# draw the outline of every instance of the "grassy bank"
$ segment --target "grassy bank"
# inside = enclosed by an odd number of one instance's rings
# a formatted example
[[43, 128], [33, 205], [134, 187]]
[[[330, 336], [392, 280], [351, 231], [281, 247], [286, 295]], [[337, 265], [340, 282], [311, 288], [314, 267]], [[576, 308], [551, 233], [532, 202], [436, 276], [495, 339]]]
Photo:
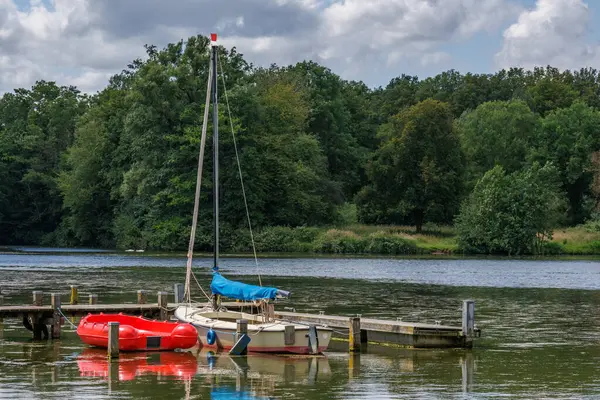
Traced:
[[[383, 256], [388, 255], [451, 255], [460, 256], [469, 254], [459, 248], [456, 233], [452, 227], [444, 226], [425, 226], [422, 232], [417, 234], [414, 227], [406, 226], [378, 226], [354, 224], [341, 227], [271, 227], [258, 230], [253, 233], [258, 254], [264, 256], [311, 254], [316, 256], [327, 255]], [[566, 255], [579, 256], [600, 255], [600, 230], [597, 226], [589, 225], [554, 230], [553, 241], [544, 246], [544, 255]], [[231, 255], [245, 255], [253, 253], [248, 230], [226, 231], [221, 236], [221, 253]], [[197, 241], [196, 254], [212, 254], [212, 236], [203, 236]], [[12, 246], [0, 247], [0, 253], [10, 253], [21, 252]], [[183, 249], [159, 250], [145, 249], [153, 253], [166, 251], [169, 253]]]
[[[422, 233], [417, 234], [414, 227], [402, 226], [371, 226], [358, 224], [343, 227], [327, 228], [302, 227], [298, 228], [278, 227], [266, 228], [255, 233], [256, 250], [262, 253], [293, 253], [398, 255], [425, 254], [459, 254], [463, 251], [458, 247], [456, 235], [452, 227], [425, 226]], [[592, 255], [600, 255], [600, 232], [590, 230], [584, 226], [556, 230], [552, 242], [545, 247], [545, 254]], [[247, 232], [237, 232], [226, 251], [235, 252], [248, 252], [252, 250]]]
[[[400, 255], [442, 253], [450, 254], [458, 250], [453, 229], [448, 227], [425, 228], [421, 234], [416, 234], [414, 227], [352, 225], [341, 228], [322, 228], [304, 227], [298, 228], [276, 227], [267, 228], [256, 233], [255, 237], [256, 247], [259, 252], [273, 252], [331, 254], [367, 254]], [[232, 241], [232, 251], [247, 251], [250, 244], [246, 239], [239, 241]]]
[[553, 242], [561, 246], [561, 254], [581, 255], [600, 254], [600, 232], [596, 231], [591, 231], [587, 226], [582, 226], [578, 227], [555, 230], [553, 237]]

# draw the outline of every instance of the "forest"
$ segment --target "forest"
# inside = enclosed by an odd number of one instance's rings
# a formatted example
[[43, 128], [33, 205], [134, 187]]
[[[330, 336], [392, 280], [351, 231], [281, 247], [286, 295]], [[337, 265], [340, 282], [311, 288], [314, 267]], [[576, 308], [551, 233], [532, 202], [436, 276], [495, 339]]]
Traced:
[[[591, 67], [573, 71], [548, 67], [529, 70], [514, 68], [490, 74], [465, 74], [452, 70], [425, 79], [401, 74], [384, 87], [370, 88], [362, 82], [344, 80], [329, 69], [310, 60], [287, 66], [258, 67], [248, 63], [236, 49], [219, 48], [219, 94], [221, 246], [224, 251], [248, 252], [251, 245], [232, 132], [233, 127], [257, 249], [266, 252], [372, 253], [397, 254], [439, 251], [511, 255], [565, 252], [568, 239], [557, 241], [555, 231], [577, 227], [591, 236], [584, 253], [600, 252], [600, 73]], [[160, 48], [146, 44], [146, 58], [133, 60], [97, 94], [86, 94], [71, 86], [58, 86], [55, 82], [37, 81], [32, 88], [18, 88], [0, 97], [0, 245], [46, 245], [158, 250], [185, 250], [189, 239], [209, 60], [209, 40], [201, 35]], [[212, 250], [212, 146], [207, 140], [196, 250]]]

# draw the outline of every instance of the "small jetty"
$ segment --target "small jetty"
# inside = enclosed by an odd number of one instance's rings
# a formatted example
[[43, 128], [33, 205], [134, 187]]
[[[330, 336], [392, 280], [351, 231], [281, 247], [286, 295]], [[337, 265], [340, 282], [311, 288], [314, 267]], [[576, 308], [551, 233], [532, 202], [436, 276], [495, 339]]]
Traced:
[[[453, 326], [370, 318], [364, 318], [359, 315], [349, 316], [327, 315], [323, 313], [315, 314], [284, 311], [273, 309], [273, 314], [276, 319], [293, 323], [312, 325], [316, 324], [328, 326], [334, 330], [334, 340], [347, 341], [349, 351], [359, 351], [363, 343], [413, 348], [472, 348], [474, 340], [481, 336], [481, 330], [475, 326], [475, 303], [471, 300], [464, 300], [462, 307], [462, 326]], [[23, 326], [32, 332], [34, 339], [61, 338], [61, 326], [65, 324], [65, 318], [71, 319], [91, 314], [103, 313], [108, 314], [121, 313], [129, 315], [138, 315], [157, 320], [169, 320], [177, 306], [183, 301], [183, 284], [174, 284], [174, 292], [169, 293], [163, 291], [157, 292], [157, 302], [148, 302], [148, 291], [137, 290], [137, 302], [120, 304], [99, 304], [97, 295], [91, 293], [86, 302], [80, 304], [77, 286], [71, 286], [71, 294], [68, 304], [62, 304], [61, 294], [57, 293], [46, 294], [41, 291], [32, 291], [32, 304], [22, 305], [4, 305], [4, 296], [0, 296], [0, 325], [4, 318], [16, 318], [22, 320]], [[224, 302], [220, 304], [230, 310], [241, 310], [248, 313], [258, 313], [259, 309], [251, 303], [237, 302]], [[46, 297], [50, 297], [50, 304], [43, 304]]]

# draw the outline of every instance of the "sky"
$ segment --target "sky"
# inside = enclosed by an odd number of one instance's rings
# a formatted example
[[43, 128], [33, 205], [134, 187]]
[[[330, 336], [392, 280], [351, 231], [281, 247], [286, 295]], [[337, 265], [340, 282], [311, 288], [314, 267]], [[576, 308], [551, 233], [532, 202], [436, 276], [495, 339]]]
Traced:
[[600, 67], [600, 0], [182, 0], [0, 0], [0, 94], [21, 87], [29, 88], [38, 80], [54, 81], [61, 85], [74, 85], [84, 92], [93, 93], [105, 87], [110, 76], [121, 71], [129, 62], [145, 55], [144, 44], [153, 44], [159, 47], [199, 34], [208, 36], [212, 32], [218, 32], [221, 45], [229, 48], [234, 46], [253, 64], [263, 66], [272, 64], [285, 65], [309, 59], [329, 67], [344, 79], [361, 80], [372, 87], [385, 86], [391, 79], [404, 73], [425, 78], [453, 68], [461, 72], [492, 73], [503, 68], [551, 65], [563, 69], [576, 69], [584, 67]]

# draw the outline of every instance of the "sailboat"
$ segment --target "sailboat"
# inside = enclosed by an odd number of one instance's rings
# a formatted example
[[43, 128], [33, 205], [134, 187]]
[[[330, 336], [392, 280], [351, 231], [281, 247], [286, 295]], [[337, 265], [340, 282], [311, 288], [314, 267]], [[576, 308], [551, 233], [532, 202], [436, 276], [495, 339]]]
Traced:
[[[313, 354], [321, 353], [328, 347], [332, 334], [332, 329], [325, 326], [307, 325], [275, 319], [273, 301], [278, 298], [290, 297], [290, 292], [272, 287], [263, 287], [259, 277], [259, 286], [230, 280], [221, 275], [219, 271], [219, 193], [218, 128], [217, 63], [218, 55], [217, 34], [211, 34], [211, 56], [199, 158], [194, 209], [188, 253], [184, 298], [184, 302], [177, 307], [174, 313], [176, 319], [190, 323], [198, 330], [200, 346], [231, 351], [244, 338], [247, 352]], [[209, 105], [212, 100], [213, 144], [213, 163], [214, 260], [212, 269], [211, 296], [205, 293], [209, 304], [192, 303], [191, 298], [192, 259], [197, 222], [203, 161]], [[249, 313], [227, 310], [220, 301], [221, 297], [249, 303], [261, 311], [257, 313]], [[236, 334], [238, 320], [247, 320], [247, 335], [243, 338]], [[239, 160], [238, 165], [250, 231], [252, 233]]]

